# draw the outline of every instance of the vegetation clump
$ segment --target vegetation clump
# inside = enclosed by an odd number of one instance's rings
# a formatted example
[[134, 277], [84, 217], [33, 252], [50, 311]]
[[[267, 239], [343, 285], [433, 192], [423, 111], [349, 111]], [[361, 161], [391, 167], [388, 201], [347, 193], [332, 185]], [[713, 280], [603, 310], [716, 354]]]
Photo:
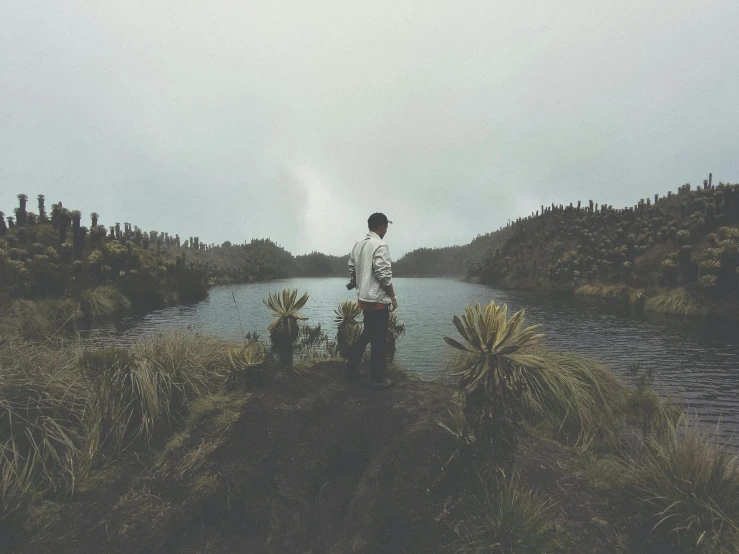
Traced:
[[[528, 429], [590, 453], [594, 460], [589, 473], [594, 486], [611, 494], [624, 495], [624, 517], [633, 528], [636, 551], [643, 552], [641, 544], [653, 544], [657, 550], [665, 545], [683, 552], [707, 553], [732, 552], [739, 548], [739, 459], [705, 437], [695, 424], [689, 424], [679, 407], [662, 402], [649, 388], [653, 375], [635, 365], [630, 371], [637, 385], [635, 390], [627, 390], [605, 367], [579, 355], [545, 351], [538, 343], [537, 327], [524, 328], [522, 311], [507, 321], [505, 310], [491, 303], [484, 310], [478, 305], [467, 309], [463, 320], [455, 316], [454, 323], [467, 344], [462, 344], [446, 336], [445, 341], [461, 353], [456, 364], [460, 371], [461, 410], [449, 412], [450, 421], [437, 423], [456, 439], [456, 451], [447, 463], [457, 460], [470, 471], [484, 471], [491, 458], [469, 455], [490, 444], [493, 428], [507, 439], [497, 441], [493, 459], [499, 464], [512, 449]], [[486, 494], [475, 499], [475, 509], [457, 528], [461, 543], [458, 551], [566, 551], [552, 521], [540, 520], [546, 502], [498, 479], [493, 500]], [[537, 529], [519, 532], [514, 520], [503, 525], [504, 516], [514, 518], [519, 508], [533, 510], [528, 519]], [[554, 543], [530, 547], [525, 540], [546, 541], [546, 536], [557, 537]], [[505, 505], [505, 499], [522, 499], [521, 506]], [[504, 464], [510, 476], [515, 464]], [[507, 355], [507, 366], [500, 364], [503, 354]], [[635, 436], [627, 430], [634, 426], [639, 430]]]
[[545, 206], [525, 217], [520, 217], [497, 230], [475, 239], [468, 245], [433, 250], [424, 248], [410, 252], [396, 263], [399, 274], [410, 276], [431, 276], [464, 275], [470, 280], [501, 287], [562, 291], [630, 305], [640, 310], [655, 311], [686, 317], [717, 315], [734, 318], [739, 310], [739, 184], [707, 182], [695, 189], [685, 185], [675, 194], [643, 199], [632, 206], [620, 208], [594, 202]]
[[644, 451], [627, 462], [626, 483], [640, 504], [640, 508], [652, 526], [651, 533], [664, 542], [700, 552], [711, 553], [730, 552], [739, 548], [739, 464], [736, 457], [719, 447], [693, 424], [683, 417], [677, 422], [669, 424], [663, 437], [650, 437]]
[[265, 363], [267, 359], [267, 354], [262, 344], [258, 341], [247, 341], [245, 345], [237, 347], [232, 347], [228, 349], [226, 355], [228, 363], [227, 373], [225, 379], [227, 384], [232, 385], [241, 380], [247, 380], [251, 381], [258, 380], [258, 371]]
[[293, 369], [293, 346], [299, 335], [298, 321], [308, 320], [298, 312], [308, 301], [308, 294], [304, 293], [298, 300], [297, 295], [297, 289], [285, 289], [280, 293], [270, 293], [264, 304], [270, 308], [275, 319], [269, 326], [270, 340], [282, 365], [289, 369]]
[[[33, 313], [17, 320], [27, 331], [26, 338], [39, 338], [56, 332], [63, 335], [105, 318], [118, 317], [132, 310], [147, 311], [175, 303], [199, 301], [207, 295], [208, 288], [214, 284], [262, 281], [299, 275], [308, 276], [345, 275], [348, 257], [328, 256], [317, 252], [295, 257], [270, 239], [253, 239], [242, 244], [206, 244], [197, 237], [186, 239], [160, 231], [145, 231], [127, 222], [106, 227], [100, 223], [100, 213], [90, 213], [90, 226], [85, 226], [80, 212], [55, 203], [47, 215], [44, 195], [38, 196], [38, 215], [28, 210], [28, 196], [20, 193], [16, 216], [6, 218], [0, 211], [0, 313], [13, 320], [18, 311]], [[39, 302], [39, 306], [31, 306], [30, 302]]]
[[507, 319], [507, 306], [498, 306], [492, 301], [483, 310], [478, 302], [473, 309], [468, 305], [462, 320], [455, 315], [453, 322], [466, 344], [462, 344], [449, 337], [443, 337], [447, 344], [462, 352], [458, 362], [459, 370], [452, 375], [460, 377], [459, 385], [465, 396], [463, 412], [466, 421], [471, 427], [478, 448], [491, 449], [495, 455], [507, 458], [512, 454], [520, 420], [525, 381], [524, 373], [543, 366], [541, 358], [527, 351], [543, 339], [544, 335], [536, 333], [540, 326], [523, 327], [524, 312], [520, 311]]
[[346, 300], [339, 303], [338, 307], [334, 311], [334, 322], [337, 326], [337, 331], [336, 338], [339, 354], [344, 358], [348, 358], [351, 347], [355, 344], [362, 332], [362, 327], [359, 319], [362, 313], [356, 302], [350, 300]]
[[465, 514], [454, 529], [460, 537], [455, 544], [457, 554], [506, 554], [514, 552], [524, 554], [552, 554], [569, 552], [572, 547], [572, 538], [567, 529], [553, 521], [549, 513], [553, 507], [553, 501], [520, 483], [520, 476], [507, 477], [504, 473], [499, 472], [482, 481], [479, 493], [471, 496]]
[[614, 375], [600, 363], [577, 354], [542, 350], [538, 353], [542, 361], [539, 370], [525, 373], [525, 393], [522, 400], [523, 408], [529, 421], [537, 425], [543, 425], [550, 429], [559, 440], [585, 450], [597, 442], [607, 442], [614, 437], [613, 422], [624, 401], [624, 391]]
[[21, 344], [16, 347], [0, 349], [0, 519], [14, 513], [39, 491], [49, 489], [67, 490], [73, 486], [80, 471], [84, 471], [84, 446], [88, 435], [86, 416], [87, 399], [85, 389], [76, 371], [74, 359], [67, 350]]
[[[452, 371], [457, 391], [442, 384], [404, 381], [388, 393], [367, 392], [342, 380], [344, 364], [325, 362], [304, 373], [278, 370], [292, 368], [295, 355], [304, 361], [338, 354], [341, 329], [360, 328], [352, 304], [337, 307], [337, 342], [331, 342], [319, 326], [298, 325], [309, 296], [287, 288], [264, 300], [276, 318], [269, 328], [271, 348], [250, 334], [242, 344], [192, 333], [166, 333], [126, 348], [93, 350], [65, 340], [27, 341], [24, 330], [7, 331], [0, 354], [0, 522], [3, 538], [59, 550], [58, 532], [76, 521], [66, 535], [98, 551], [102, 540], [121, 551], [229, 548], [223, 536], [258, 550], [270, 545], [283, 551], [349, 551], [389, 551], [398, 545], [462, 552], [568, 552], [585, 541], [593, 552], [729, 553], [739, 548], [739, 469], [737, 459], [686, 421], [679, 408], [665, 403], [650, 391], [652, 373], [633, 365], [634, 390], [628, 389], [598, 362], [576, 355], [545, 350], [538, 326], [526, 326], [523, 310], [509, 317], [505, 305], [469, 306], [453, 322], [462, 339], [444, 338], [458, 355]], [[84, 318], [104, 313], [118, 297], [118, 288], [93, 289], [88, 303], [66, 302]], [[105, 466], [124, 469], [129, 458], [135, 470], [121, 472], [126, 482], [110, 488]], [[390, 332], [399, 339], [405, 328], [395, 317]]]

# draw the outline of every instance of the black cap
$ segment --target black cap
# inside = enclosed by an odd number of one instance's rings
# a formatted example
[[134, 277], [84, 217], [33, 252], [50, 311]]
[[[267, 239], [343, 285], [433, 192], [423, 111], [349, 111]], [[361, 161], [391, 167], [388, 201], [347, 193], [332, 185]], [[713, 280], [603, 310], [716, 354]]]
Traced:
[[368, 227], [370, 230], [378, 227], [385, 224], [390, 224], [393, 222], [388, 220], [386, 216], [382, 213], [376, 212], [369, 216], [368, 221]]

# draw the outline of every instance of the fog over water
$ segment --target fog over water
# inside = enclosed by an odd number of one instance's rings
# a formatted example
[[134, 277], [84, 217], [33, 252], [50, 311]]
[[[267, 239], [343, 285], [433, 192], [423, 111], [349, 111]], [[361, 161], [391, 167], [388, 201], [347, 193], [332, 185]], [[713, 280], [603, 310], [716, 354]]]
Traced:
[[99, 212], [105, 225], [119, 221], [217, 243], [268, 236], [296, 254], [314, 250], [345, 255], [372, 211], [384, 211], [396, 222], [388, 238], [394, 258], [413, 248], [465, 243], [545, 204], [592, 199], [619, 207], [688, 182], [699, 183], [712, 171], [715, 181], [739, 182], [739, 103], [735, 102], [739, 81], [739, 3], [732, 0], [621, 1], [616, 3], [540, 0], [489, 2], [260, 2], [66, 1], [10, 2], [0, 2], [0, 210], [11, 213], [17, 193], [46, 194], [48, 204], [62, 200], [69, 208]]

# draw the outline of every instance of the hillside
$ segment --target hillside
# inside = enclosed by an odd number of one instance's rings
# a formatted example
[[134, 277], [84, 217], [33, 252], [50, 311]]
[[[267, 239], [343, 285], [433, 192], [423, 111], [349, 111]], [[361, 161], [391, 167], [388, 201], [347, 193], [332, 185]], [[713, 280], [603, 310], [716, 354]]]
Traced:
[[[393, 264], [396, 277], [464, 276], [471, 280], [501, 287], [559, 290], [614, 299], [658, 311], [686, 315], [734, 315], [739, 309], [739, 186], [708, 181], [695, 190], [684, 184], [677, 193], [640, 200], [635, 206], [619, 209], [594, 203], [547, 206], [496, 231], [477, 237], [466, 245], [441, 248], [420, 248], [405, 255]], [[296, 257], [269, 239], [253, 239], [242, 244], [205, 244], [197, 236], [184, 240], [165, 232], [144, 231], [128, 222], [105, 228], [93, 212], [89, 229], [82, 225], [82, 214], [56, 203], [47, 217], [43, 195], [38, 195], [38, 214], [27, 210], [27, 196], [21, 193], [15, 215], [6, 219], [0, 211], [0, 308], [12, 299], [79, 297], [82, 291], [108, 286], [125, 295], [126, 301], [115, 300], [109, 289], [98, 304], [131, 303], [135, 309], [148, 310], [176, 302], [199, 300], [213, 284], [244, 283], [297, 276], [311, 277], [346, 276], [348, 256], [332, 256], [316, 252]]]
[[38, 197], [39, 214], [27, 211], [27, 196], [21, 193], [15, 216], [5, 219], [0, 211], [0, 307], [6, 307], [14, 301], [67, 299], [81, 301], [80, 306], [86, 316], [95, 317], [120, 312], [130, 306], [139, 310], [155, 309], [171, 303], [199, 300], [207, 294], [208, 269], [189, 260], [185, 254], [172, 252], [179, 244], [179, 238], [156, 232], [146, 233], [128, 223], [113, 225], [109, 229], [99, 223], [99, 214], [91, 213], [91, 227], [84, 227], [80, 211], [66, 209], [61, 202], [53, 205], [51, 213], [47, 216], [43, 194]]
[[316, 252], [295, 256], [269, 239], [253, 239], [249, 242], [239, 245], [226, 242], [219, 246], [214, 245], [201, 249], [188, 251], [192, 259], [208, 267], [213, 284], [244, 283], [291, 277], [345, 277], [348, 273], [348, 254], [340, 257]]
[[393, 264], [393, 273], [400, 277], [436, 277], [440, 276], [455, 277], [464, 276], [467, 272], [467, 266], [470, 260], [479, 258], [494, 251], [502, 246], [511, 233], [510, 227], [475, 237], [468, 245], [434, 248], [419, 248], [404, 255]]
[[685, 315], [716, 314], [730, 316], [736, 313], [739, 299], [739, 185], [724, 184], [714, 185], [708, 180], [694, 191], [686, 184], [677, 192], [640, 200], [636, 205], [622, 209], [596, 203], [544, 206], [539, 210], [465, 246], [436, 250], [422, 249], [410, 253], [398, 263], [409, 275], [426, 276], [465, 274], [468, 279], [500, 287], [569, 291], [578, 294], [603, 297], [643, 305], [652, 310]]
[[77, 319], [78, 303], [85, 317], [91, 318], [118, 314], [130, 308], [144, 312], [175, 303], [201, 300], [213, 284], [254, 282], [297, 276], [345, 276], [348, 257], [331, 256], [316, 252], [296, 257], [269, 239], [256, 239], [237, 245], [226, 242], [219, 246], [204, 243], [197, 237], [181, 238], [166, 232], [145, 231], [127, 221], [107, 227], [101, 224], [99, 213], [90, 214], [90, 227], [84, 225], [81, 212], [64, 207], [61, 202], [52, 205], [47, 215], [44, 195], [37, 195], [37, 213], [28, 210], [28, 195], [18, 194], [19, 204], [7, 218], [0, 211], [0, 309], [7, 309], [13, 302], [30, 300], [69, 301], [63, 308], [58, 302], [47, 306], [60, 312], [60, 321]]

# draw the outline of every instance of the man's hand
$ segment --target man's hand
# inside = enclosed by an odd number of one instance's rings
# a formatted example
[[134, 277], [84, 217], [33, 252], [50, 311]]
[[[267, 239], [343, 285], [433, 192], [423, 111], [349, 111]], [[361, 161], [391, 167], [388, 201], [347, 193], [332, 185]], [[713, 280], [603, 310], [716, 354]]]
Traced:
[[392, 305], [392, 309], [391, 307], [390, 311], [394, 311], [397, 310], [398, 306], [398, 303], [396, 297], [392, 297], [391, 299]]

